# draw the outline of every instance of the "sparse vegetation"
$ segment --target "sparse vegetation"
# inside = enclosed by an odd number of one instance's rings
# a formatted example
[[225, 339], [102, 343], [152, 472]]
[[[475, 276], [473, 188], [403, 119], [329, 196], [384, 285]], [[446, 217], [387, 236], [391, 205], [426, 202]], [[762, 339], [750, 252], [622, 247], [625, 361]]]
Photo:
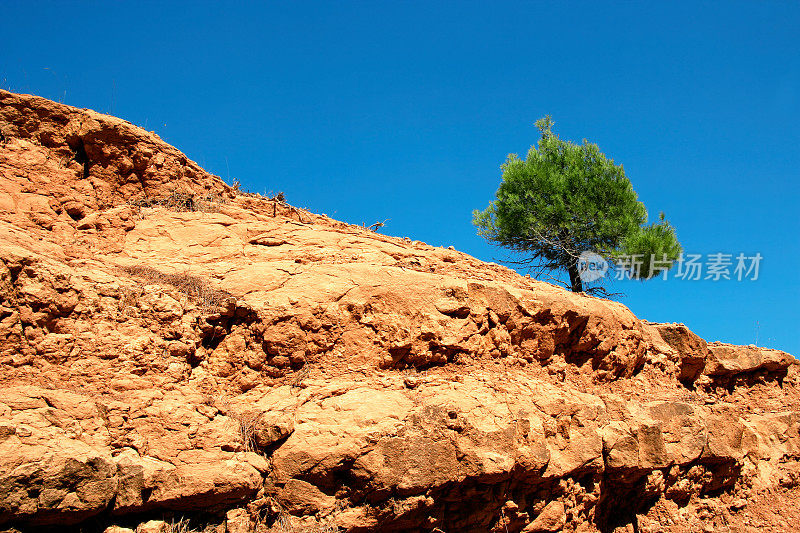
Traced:
[[186, 273], [170, 274], [164, 273], [150, 267], [142, 265], [128, 267], [121, 267], [121, 270], [131, 275], [152, 283], [168, 285], [173, 287], [197, 304], [205, 311], [215, 311], [223, 307], [228, 300], [235, 297], [230, 293], [212, 288], [209, 281], [203, 278]]
[[119, 298], [117, 301], [118, 311], [123, 314], [127, 314], [129, 308], [133, 308], [137, 307], [138, 299], [141, 293], [141, 288], [136, 290], [126, 287], [122, 287], [119, 292]]
[[166, 533], [193, 533], [195, 530], [190, 527], [190, 520], [184, 517], [177, 520], [173, 519], [167, 523], [167, 528]]
[[231, 186], [237, 196], [241, 196], [255, 198], [272, 202], [272, 216], [277, 216], [278, 212], [278, 204], [288, 209], [289, 212], [297, 215], [299, 222], [306, 223], [303, 217], [303, 211], [310, 217], [311, 216], [307, 209], [303, 208], [298, 208], [287, 203], [284, 192], [279, 192], [273, 195], [272, 192], [263, 195], [257, 192], [243, 191], [239, 180], [234, 180]]
[[324, 519], [320, 519], [316, 525], [311, 526], [294, 524], [291, 515], [283, 511], [278, 516], [270, 531], [276, 533], [339, 533], [339, 528], [335, 522], [335, 516], [345, 508], [341, 500], [337, 500], [332, 513]]
[[391, 219], [386, 219], [383, 221], [378, 221], [368, 226], [364, 225], [364, 227], [376, 233], [378, 229], [386, 225], [386, 223]]
[[295, 388], [302, 388], [304, 381], [308, 376], [310, 372], [309, 366], [306, 364], [305, 366], [295, 373], [292, 377], [290, 381], [290, 385]]
[[254, 411], [240, 412], [232, 409], [227, 415], [232, 418], [237, 422], [245, 451], [258, 453], [259, 449], [256, 440], [255, 435], [257, 424], [264, 414], [263, 412]]
[[237, 424], [237, 428], [241, 436], [244, 449], [246, 451], [260, 453], [255, 437], [256, 429], [258, 423], [264, 415], [264, 412], [251, 410], [249, 411], [241, 410], [231, 405], [229, 397], [225, 396], [219, 396], [214, 398], [209, 399], [210, 403], [226, 416], [233, 420]]
[[161, 207], [169, 210], [181, 212], [219, 212], [219, 206], [225, 203], [223, 196], [211, 194], [203, 196], [199, 196], [191, 192], [174, 190], [169, 196], [158, 198], [143, 197], [132, 201], [129, 204], [141, 210], [142, 208]]

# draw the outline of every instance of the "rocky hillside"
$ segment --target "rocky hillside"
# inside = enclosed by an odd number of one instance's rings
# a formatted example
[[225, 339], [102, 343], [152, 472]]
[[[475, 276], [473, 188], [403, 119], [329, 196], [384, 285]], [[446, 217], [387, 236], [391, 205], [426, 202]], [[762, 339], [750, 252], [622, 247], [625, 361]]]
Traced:
[[680, 324], [654, 324], [637, 318], [622, 304], [570, 293], [452, 250], [383, 235], [230, 187], [154, 135], [122, 120], [31, 96], [0, 93], [0, 531], [104, 531], [325, 532], [786, 531], [800, 523], [800, 405], [798, 361], [781, 351], [706, 342]]

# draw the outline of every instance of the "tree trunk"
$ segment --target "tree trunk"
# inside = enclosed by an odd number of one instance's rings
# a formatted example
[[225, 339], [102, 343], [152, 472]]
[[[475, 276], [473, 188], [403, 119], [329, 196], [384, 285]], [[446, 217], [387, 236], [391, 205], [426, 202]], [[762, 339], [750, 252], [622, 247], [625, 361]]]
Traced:
[[580, 277], [578, 269], [577, 264], [573, 264], [568, 267], [568, 272], [570, 277], [571, 289], [574, 292], [583, 292], [582, 281]]

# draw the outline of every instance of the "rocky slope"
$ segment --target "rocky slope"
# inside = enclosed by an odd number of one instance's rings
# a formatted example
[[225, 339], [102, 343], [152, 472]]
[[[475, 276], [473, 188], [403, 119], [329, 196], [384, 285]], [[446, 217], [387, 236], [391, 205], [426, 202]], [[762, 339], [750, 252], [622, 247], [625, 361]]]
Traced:
[[451, 250], [380, 234], [229, 187], [157, 137], [123, 120], [29, 96], [0, 93], [0, 530], [141, 531], [478, 531], [783, 531], [800, 522], [800, 419], [797, 360], [777, 350], [705, 342], [681, 324], [653, 324], [639, 319], [619, 303], [574, 294]]

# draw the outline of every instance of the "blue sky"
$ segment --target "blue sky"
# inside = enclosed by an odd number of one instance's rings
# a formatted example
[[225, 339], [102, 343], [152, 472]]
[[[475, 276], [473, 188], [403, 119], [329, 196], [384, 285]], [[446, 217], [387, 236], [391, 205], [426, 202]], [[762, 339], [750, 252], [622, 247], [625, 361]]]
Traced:
[[5, 1], [0, 22], [0, 86], [116, 115], [154, 131], [214, 173], [258, 193], [283, 191], [290, 203], [357, 224], [388, 220], [385, 233], [457, 248], [488, 261], [507, 257], [475, 234], [470, 213], [491, 201], [500, 179], [499, 166], [510, 152], [524, 154], [538, 138], [532, 122], [548, 113], [562, 139], [595, 141], [606, 154], [622, 164], [653, 219], [664, 210], [688, 253], [763, 254], [758, 281], [661, 281], [616, 283], [611, 287], [627, 294], [622, 300], [640, 317], [655, 321], [681, 321], [708, 340], [769, 345], [799, 355], [800, 245], [797, 202], [800, 190], [800, 2], [737, 2], [308, 2], [222, 3], [78, 2], [34, 3]]

